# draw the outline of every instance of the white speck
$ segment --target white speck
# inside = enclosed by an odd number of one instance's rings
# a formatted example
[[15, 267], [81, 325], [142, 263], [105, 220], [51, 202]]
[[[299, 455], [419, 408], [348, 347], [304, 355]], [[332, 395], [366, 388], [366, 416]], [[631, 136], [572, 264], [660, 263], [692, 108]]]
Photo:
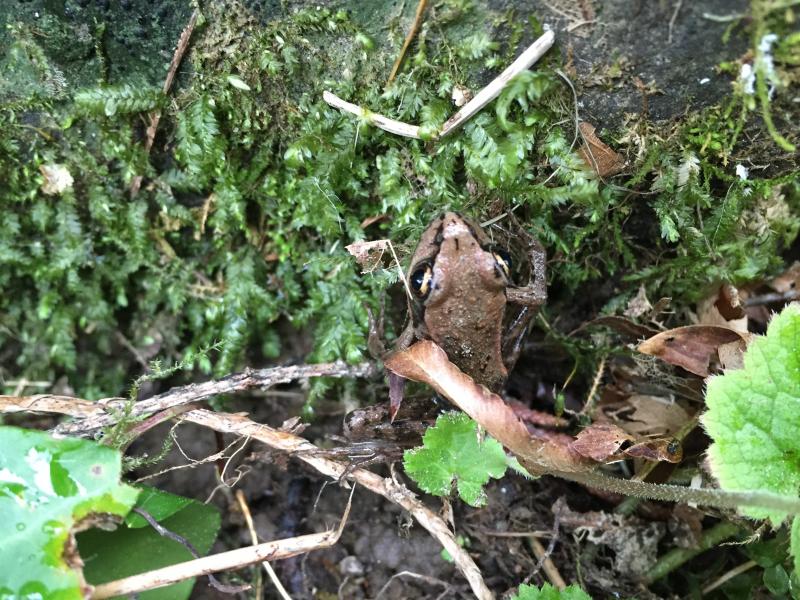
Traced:
[[37, 11], [35, 12], [34, 13], [34, 17], [38, 19], [40, 16], [39, 12]]
[[743, 181], [748, 179], [749, 172], [747, 168], [741, 164], [737, 164], [735, 170], [737, 176]]
[[711, 81], [710, 78], [706, 77], [699, 80], [699, 84], [702, 85], [704, 85], [710, 82]]
[[752, 65], [749, 63], [744, 63], [741, 67], [739, 76], [739, 80], [742, 84], [743, 90], [746, 95], [754, 95], [755, 76]]

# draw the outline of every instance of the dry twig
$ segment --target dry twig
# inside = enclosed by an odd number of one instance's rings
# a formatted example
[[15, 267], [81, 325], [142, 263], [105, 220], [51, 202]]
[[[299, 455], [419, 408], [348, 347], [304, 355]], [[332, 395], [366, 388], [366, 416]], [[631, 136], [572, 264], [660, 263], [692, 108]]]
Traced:
[[423, 14], [424, 14], [427, 4], [427, 0], [419, 0], [414, 20], [410, 29], [405, 39], [399, 54], [393, 66], [389, 77], [386, 84], [386, 88], [391, 84], [395, 77], [403, 60], [406, 53], [418, 31], [421, 26]]
[[[182, 32], [170, 65], [162, 90], [165, 95], [169, 92], [179, 65], [182, 59], [199, 16], [199, 10], [195, 8], [187, 25]], [[152, 147], [161, 115], [160, 111], [156, 110], [150, 114], [150, 122], [146, 131], [145, 152], [148, 156]], [[140, 188], [143, 176], [137, 175], [131, 180], [130, 194], [132, 198], [136, 196]]]
[[[353, 481], [397, 504], [407, 511], [448, 551], [458, 568], [469, 582], [473, 593], [479, 600], [489, 600], [494, 597], [483, 580], [480, 571], [467, 551], [460, 546], [442, 518], [423, 504], [405, 486], [364, 469], [348, 470], [345, 465], [323, 457], [319, 448], [301, 437], [253, 421], [241, 415], [220, 413], [207, 410], [195, 410], [180, 416], [182, 420], [194, 423], [221, 432], [247, 436], [271, 447], [294, 455], [323, 474], [335, 480], [342, 478]], [[8, 396], [0, 396], [0, 413], [22, 412], [32, 403], [35, 411], [49, 413], [65, 414], [75, 417], [96, 417], [96, 403], [73, 397], [69, 403], [66, 397], [40, 395], [32, 402], [30, 397], [15, 398]], [[261, 562], [267, 558], [257, 558], [254, 562]], [[125, 592], [117, 592], [113, 595], [118, 595]]]
[[337, 530], [329, 530], [325, 532], [270, 542], [221, 553], [155, 570], [97, 586], [91, 596], [92, 600], [98, 600], [136, 593], [169, 585], [194, 577], [239, 568], [264, 561], [281, 559], [332, 546], [338, 541], [349, 515], [350, 502], [347, 507]]
[[[257, 389], [266, 389], [275, 385], [312, 377], [368, 377], [377, 371], [374, 363], [347, 364], [341, 361], [331, 363], [278, 367], [255, 370], [250, 369], [216, 380], [174, 388], [162, 394], [135, 403], [128, 414], [132, 417], [140, 417], [189, 403], [202, 401], [218, 395], [234, 393]], [[55, 433], [71, 435], [85, 435], [98, 429], [112, 425], [118, 421], [119, 416], [115, 414], [126, 407], [128, 400], [116, 398], [91, 403], [91, 409], [80, 421], [60, 424], [56, 429]], [[46, 411], [72, 415], [71, 406], [75, 399], [62, 396], [37, 395], [18, 398], [0, 396], [0, 411], [6, 412], [19, 411], [38, 411], [43, 402], [58, 401], [53, 407], [60, 409]]]
[[[432, 138], [443, 138], [459, 127], [491, 101], [495, 99], [514, 77], [527, 69], [540, 59], [554, 43], [554, 35], [553, 31], [547, 31], [532, 44], [510, 65], [497, 77], [479, 92], [455, 114], [445, 122], [440, 130], [432, 134]], [[378, 114], [354, 104], [345, 101], [328, 91], [323, 91], [323, 98], [329, 105], [362, 118], [379, 128], [394, 134], [406, 137], [421, 139], [419, 126], [407, 124]]]

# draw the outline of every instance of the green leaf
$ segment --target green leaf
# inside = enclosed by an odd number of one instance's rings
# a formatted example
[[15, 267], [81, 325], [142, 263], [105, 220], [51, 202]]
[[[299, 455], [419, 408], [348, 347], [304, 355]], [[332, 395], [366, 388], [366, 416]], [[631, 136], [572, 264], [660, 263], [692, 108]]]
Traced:
[[789, 590], [789, 576], [783, 566], [778, 564], [764, 570], [763, 577], [763, 582], [766, 588], [776, 597], [786, 594]]
[[[146, 512], [157, 521], [160, 522], [192, 504], [193, 500], [185, 497], [176, 495], [162, 491], [156, 488], [145, 487], [141, 491], [136, 503], [135, 507]], [[149, 524], [142, 516], [132, 511], [125, 519], [125, 523], [128, 527], [135, 528], [149, 526]]]
[[427, 430], [423, 439], [423, 447], [404, 452], [404, 463], [406, 471], [426, 492], [441, 496], [448, 495], [455, 480], [460, 498], [472, 506], [483, 506], [486, 501], [483, 487], [491, 478], [501, 478], [509, 465], [501, 444], [488, 436], [479, 443], [476, 423], [465, 415], [454, 411], [439, 415], [435, 426]]
[[592, 600], [590, 596], [577, 585], [571, 585], [561, 590], [559, 590], [546, 582], [541, 589], [531, 585], [523, 584], [519, 586], [519, 590], [517, 595], [512, 596], [511, 600]]
[[[744, 355], [744, 369], [728, 372], [709, 381], [706, 396], [707, 411], [702, 418], [703, 425], [714, 442], [708, 450], [712, 469], [723, 489], [735, 491], [755, 491], [770, 492], [796, 498], [800, 489], [800, 438], [796, 435], [800, 427], [800, 304], [792, 303], [771, 320], [766, 336], [755, 338]], [[776, 527], [787, 517], [786, 513], [774, 510], [747, 508], [741, 511], [751, 518], [769, 518]]]
[[79, 573], [66, 562], [71, 555], [68, 543], [72, 529], [80, 520], [105, 514], [123, 517], [135, 502], [138, 492], [135, 488], [120, 483], [121, 458], [118, 451], [89, 441], [71, 438], [58, 440], [45, 433], [10, 427], [0, 427], [0, 539], [4, 540], [0, 546], [0, 597], [82, 599]]
[[794, 559], [794, 573], [800, 574], [800, 517], [795, 517], [792, 522], [790, 537], [790, 552]]
[[229, 75], [227, 78], [227, 82], [235, 88], [245, 91], [251, 91], [250, 86], [240, 78], [234, 75]]
[[[79, 550], [85, 562], [84, 573], [88, 582], [95, 585], [192, 559], [192, 555], [187, 548], [175, 541], [161, 536], [138, 515], [131, 515], [132, 526], [125, 525], [112, 532], [93, 530], [82, 533], [77, 536]], [[142, 492], [138, 506], [148, 512], [165, 528], [186, 538], [201, 555], [205, 555], [215, 540], [220, 524], [220, 514], [214, 507], [186, 498], [153, 489], [147, 489]], [[181, 600], [189, 597], [195, 580], [191, 579], [174, 585], [145, 592], [138, 595], [141, 600]]]

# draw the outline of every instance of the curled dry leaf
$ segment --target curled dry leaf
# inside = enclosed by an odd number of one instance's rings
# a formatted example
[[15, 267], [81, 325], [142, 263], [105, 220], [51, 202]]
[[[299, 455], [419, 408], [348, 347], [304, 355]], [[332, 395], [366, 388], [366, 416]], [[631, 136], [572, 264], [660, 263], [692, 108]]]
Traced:
[[385, 240], [365, 241], [354, 242], [344, 248], [352, 255], [362, 268], [362, 273], [367, 273], [372, 271], [379, 265], [384, 252], [387, 250], [389, 241]]
[[691, 325], [662, 332], [642, 342], [637, 348], [639, 352], [657, 357], [671, 364], [679, 366], [694, 374], [706, 378], [709, 374], [709, 366], [711, 359], [718, 356], [718, 350], [721, 345], [735, 342], [740, 344], [743, 352], [749, 339], [748, 335], [726, 327], [702, 325]]
[[623, 314], [632, 319], [636, 319], [651, 313], [653, 308], [646, 295], [645, 285], [641, 284], [635, 297], [628, 302], [627, 307]]
[[639, 458], [650, 461], [665, 461], [677, 464], [682, 458], [682, 448], [680, 442], [674, 438], [656, 438], [639, 440], [614, 424], [603, 422], [597, 422], [587, 427], [579, 433], [574, 442], [570, 445], [572, 449], [581, 455], [599, 462], [613, 462], [627, 458]]
[[580, 432], [570, 447], [583, 456], [599, 462], [605, 461], [609, 458], [616, 455], [624, 443], [633, 442], [634, 438], [619, 427], [610, 423], [600, 423], [591, 424]]
[[645, 460], [657, 462], [662, 461], [673, 463], [679, 463], [683, 457], [683, 450], [680, 441], [675, 438], [657, 438], [639, 442], [625, 449], [624, 454], [632, 458], [640, 458]]
[[397, 351], [385, 359], [385, 367], [403, 377], [428, 384], [476, 421], [492, 436], [518, 457], [521, 463], [533, 474], [543, 474], [550, 471], [569, 472], [581, 472], [593, 469], [591, 464], [564, 444], [556, 442], [554, 438], [533, 438], [511, 408], [501, 398], [473, 380], [450, 362], [445, 352], [432, 341], [423, 340], [402, 351]]
[[624, 167], [625, 163], [624, 158], [612, 149], [596, 136], [594, 126], [586, 122], [580, 122], [579, 127], [581, 134], [584, 139], [584, 144], [578, 149], [578, 153], [589, 166], [593, 170], [601, 177], [605, 177], [619, 173]]

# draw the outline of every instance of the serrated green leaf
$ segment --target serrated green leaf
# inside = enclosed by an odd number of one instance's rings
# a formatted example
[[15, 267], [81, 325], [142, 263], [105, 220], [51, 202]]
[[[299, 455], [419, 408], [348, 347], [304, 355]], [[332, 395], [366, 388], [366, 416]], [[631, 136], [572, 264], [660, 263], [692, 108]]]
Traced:
[[541, 589], [531, 585], [523, 584], [519, 586], [518, 594], [512, 596], [511, 600], [592, 600], [590, 596], [577, 585], [571, 585], [561, 590], [559, 590], [546, 582]]
[[121, 517], [127, 513], [136, 500], [138, 489], [120, 483], [121, 459], [118, 451], [90, 441], [75, 439], [56, 439], [45, 433], [11, 427], [0, 427], [0, 539], [4, 540], [0, 546], [0, 597], [82, 599], [79, 574], [66, 563], [70, 551], [65, 548], [72, 528], [81, 520], [91, 515], [109, 514]]
[[793, 518], [790, 535], [790, 552], [794, 559], [794, 574], [800, 574], [800, 517]]
[[455, 481], [460, 498], [472, 506], [481, 506], [487, 502], [482, 488], [492, 478], [501, 478], [509, 465], [501, 444], [488, 436], [479, 444], [476, 423], [463, 413], [449, 412], [439, 416], [435, 426], [428, 429], [423, 438], [423, 447], [404, 452], [404, 463], [406, 471], [426, 492], [441, 496], [449, 494]]
[[[723, 489], [734, 491], [765, 491], [797, 498], [800, 487], [800, 439], [797, 434], [800, 429], [800, 304], [795, 303], [788, 306], [770, 322], [766, 336], [756, 338], [745, 352], [743, 369], [729, 372], [709, 380], [706, 396], [707, 411], [702, 418], [702, 423], [713, 441], [709, 451], [712, 470]], [[753, 518], [769, 518], [775, 527], [787, 517], [786, 512], [746, 507], [742, 513]]]
[[[192, 559], [190, 551], [179, 543], [160, 535], [148, 524], [140, 528], [137, 521], [132, 527], [124, 525], [111, 532], [96, 529], [79, 534], [77, 538], [79, 551], [85, 562], [84, 573], [87, 581], [95, 585]], [[145, 491], [137, 505], [147, 511], [167, 529], [187, 539], [201, 555], [205, 555], [215, 540], [220, 524], [220, 515], [216, 508], [190, 499], [153, 489]], [[182, 600], [189, 597], [195, 581], [190, 579], [180, 583], [138, 594], [140, 600]], [[136, 515], [141, 521], [146, 522], [140, 516]]]

